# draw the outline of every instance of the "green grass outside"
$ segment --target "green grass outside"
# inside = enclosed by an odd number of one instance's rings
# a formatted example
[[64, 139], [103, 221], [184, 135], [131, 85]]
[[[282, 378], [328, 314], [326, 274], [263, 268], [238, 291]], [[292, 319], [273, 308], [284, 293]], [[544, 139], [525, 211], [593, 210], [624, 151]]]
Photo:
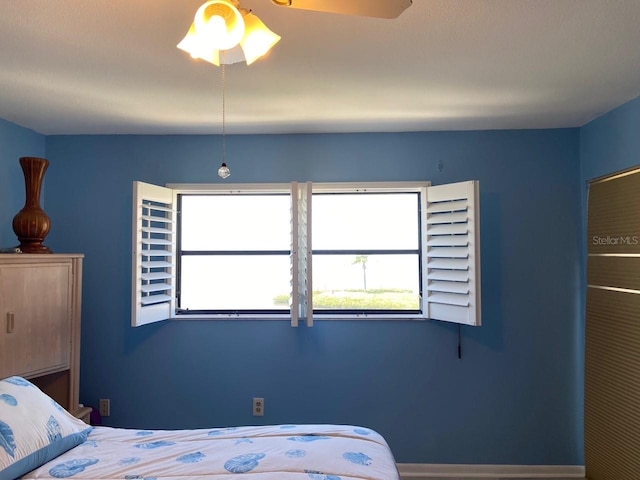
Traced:
[[[313, 291], [313, 303], [314, 309], [351, 309], [404, 310], [415, 310], [419, 309], [419, 298], [409, 290], [397, 289], [378, 289], [364, 290], [348, 289], [350, 290], [332, 291]], [[278, 305], [289, 305], [290, 296], [287, 294], [274, 296], [274, 303]]]

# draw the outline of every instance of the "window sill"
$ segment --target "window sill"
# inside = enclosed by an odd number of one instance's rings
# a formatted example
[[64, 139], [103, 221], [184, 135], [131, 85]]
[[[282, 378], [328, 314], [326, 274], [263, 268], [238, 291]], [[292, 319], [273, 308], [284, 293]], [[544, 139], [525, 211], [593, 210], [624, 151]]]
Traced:
[[[347, 314], [343, 315], [337, 314], [326, 315], [320, 314], [314, 314], [313, 319], [323, 321], [423, 321], [429, 319], [418, 314], [366, 314]], [[180, 314], [171, 318], [171, 320], [235, 320], [258, 321], [291, 321], [291, 316], [287, 314], [273, 314], [269, 315], [261, 314]]]

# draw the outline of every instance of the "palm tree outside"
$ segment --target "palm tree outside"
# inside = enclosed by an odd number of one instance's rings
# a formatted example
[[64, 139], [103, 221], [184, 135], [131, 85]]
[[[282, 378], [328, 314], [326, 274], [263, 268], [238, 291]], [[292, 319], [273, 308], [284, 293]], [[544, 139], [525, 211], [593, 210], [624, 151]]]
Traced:
[[366, 266], [368, 259], [368, 255], [358, 255], [352, 263], [353, 265], [360, 264], [362, 265], [363, 275], [363, 285], [365, 293], [367, 291]]

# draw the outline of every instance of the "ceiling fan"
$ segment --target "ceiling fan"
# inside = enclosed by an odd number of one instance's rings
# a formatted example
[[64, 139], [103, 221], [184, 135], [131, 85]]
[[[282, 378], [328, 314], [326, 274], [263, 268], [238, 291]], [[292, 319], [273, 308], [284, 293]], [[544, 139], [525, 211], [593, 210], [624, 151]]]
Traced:
[[[242, 7], [239, 0], [208, 0], [200, 6], [186, 35], [177, 47], [191, 54], [193, 58], [201, 59], [218, 66], [245, 61], [249, 65], [266, 54], [282, 37], [273, 32], [249, 9]], [[277, 6], [313, 11], [390, 19], [396, 18], [412, 4], [412, 0], [270, 0]]]
[[272, 3], [279, 6], [307, 10], [332, 13], [361, 16], [365, 16], [389, 19], [397, 18], [400, 14], [412, 4], [412, 0], [272, 0]]

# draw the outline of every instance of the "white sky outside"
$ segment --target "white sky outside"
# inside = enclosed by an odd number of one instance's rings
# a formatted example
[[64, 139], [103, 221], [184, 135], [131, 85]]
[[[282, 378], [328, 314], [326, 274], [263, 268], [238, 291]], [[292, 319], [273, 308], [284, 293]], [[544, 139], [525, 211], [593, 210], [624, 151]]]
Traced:
[[[290, 195], [260, 196], [258, 202], [253, 195], [186, 196], [182, 197], [182, 250], [289, 250], [291, 242], [290, 225]], [[418, 203], [416, 194], [314, 194], [312, 207], [313, 249], [418, 249]], [[270, 256], [237, 257], [213, 256], [183, 257], [182, 282], [182, 308], [201, 309], [250, 309], [283, 308], [272, 304], [272, 299], [277, 295], [289, 294], [290, 289], [290, 275], [289, 256]], [[367, 288], [403, 288], [418, 291], [418, 255], [370, 255], [366, 265]], [[362, 289], [364, 282], [362, 264], [353, 264], [356, 255], [316, 255], [313, 264], [313, 290]]]

